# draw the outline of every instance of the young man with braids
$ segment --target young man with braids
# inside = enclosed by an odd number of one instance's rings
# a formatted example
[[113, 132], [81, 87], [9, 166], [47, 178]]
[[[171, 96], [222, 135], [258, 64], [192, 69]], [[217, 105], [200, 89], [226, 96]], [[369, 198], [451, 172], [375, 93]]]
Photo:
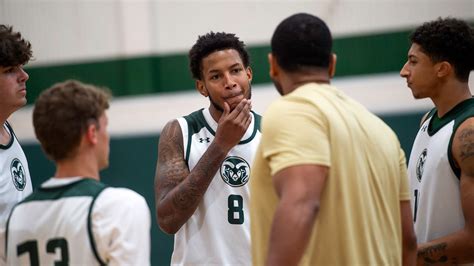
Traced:
[[162, 230], [170, 234], [175, 234], [174, 249], [171, 261], [172, 265], [251, 265], [250, 253], [249, 196], [248, 182], [250, 175], [250, 168], [260, 137], [259, 125], [260, 117], [251, 110], [251, 87], [252, 73], [249, 63], [249, 56], [242, 43], [234, 34], [211, 32], [199, 37], [189, 53], [190, 66], [197, 90], [202, 95], [209, 98], [210, 103], [208, 107], [169, 122], [162, 131], [158, 148], [158, 157], [155, 181], [155, 195], [157, 219]]
[[407, 84], [415, 99], [430, 98], [436, 106], [422, 118], [421, 125], [413, 145], [408, 165], [415, 226], [418, 242], [418, 264], [422, 265], [439, 263], [448, 264], [474, 264], [474, 103], [468, 82], [470, 73], [474, 68], [474, 30], [464, 21], [453, 18], [441, 18], [422, 24], [410, 36], [412, 44], [408, 52], [408, 59], [399, 74], [407, 80]]
[[[4, 230], [6, 221], [10, 212], [14, 205], [23, 199], [32, 192], [32, 185], [26, 157], [17, 139], [11, 126], [7, 121], [10, 115], [25, 105], [27, 101], [26, 97], [27, 91], [26, 82], [29, 78], [28, 74], [24, 71], [23, 67], [30, 59], [32, 55], [31, 44], [23, 38], [19, 32], [14, 32], [11, 26], [0, 25], [0, 232]], [[0, 249], [4, 249], [4, 239], [0, 237]]]

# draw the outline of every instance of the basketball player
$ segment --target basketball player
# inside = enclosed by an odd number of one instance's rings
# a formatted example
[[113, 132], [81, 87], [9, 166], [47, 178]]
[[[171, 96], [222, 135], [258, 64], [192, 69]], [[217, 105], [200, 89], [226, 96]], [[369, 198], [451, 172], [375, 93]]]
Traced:
[[[15, 204], [23, 199], [32, 192], [32, 185], [26, 157], [10, 125], [7, 121], [11, 114], [26, 104], [26, 82], [30, 76], [23, 70], [23, 66], [29, 61], [32, 55], [31, 45], [28, 41], [24, 40], [19, 32], [14, 32], [11, 27], [4, 25], [0, 25], [0, 229], [1, 235], [4, 235], [6, 221], [11, 210]], [[4, 250], [5, 239], [0, 238], [0, 249]]]
[[175, 234], [174, 249], [171, 261], [172, 265], [250, 265], [249, 196], [248, 180], [255, 150], [260, 140], [259, 122], [261, 118], [251, 110], [251, 87], [252, 73], [249, 63], [249, 56], [242, 42], [233, 34], [212, 32], [199, 37], [189, 53], [190, 67], [198, 92], [205, 97], [209, 97], [210, 106], [169, 122], [162, 131], [158, 148], [158, 157], [155, 181], [155, 194], [157, 218], [162, 230], [170, 234]]
[[55, 162], [56, 171], [54, 176], [42, 184], [39, 189], [15, 206], [7, 223], [7, 265], [149, 265], [150, 241], [150, 215], [148, 207], [143, 197], [128, 189], [108, 187], [99, 181], [99, 171], [108, 166], [109, 150], [109, 135], [107, 131], [107, 116], [105, 112], [109, 105], [107, 93], [91, 85], [83, 84], [77, 81], [67, 81], [56, 85], [41, 93], [36, 102], [33, 114], [33, 121], [35, 132], [44, 152]]
[[436, 106], [423, 119], [412, 148], [408, 168], [414, 214], [415, 230], [418, 241], [418, 261], [419, 265], [436, 263], [453, 264], [474, 263], [474, 102], [468, 83], [470, 71], [474, 69], [474, 29], [462, 20], [451, 18], [441, 18], [425, 23], [414, 31], [410, 37], [412, 44], [408, 54], [408, 60], [399, 73], [406, 81], [415, 99], [430, 98]]
[[361, 105], [330, 84], [335, 71], [336, 57], [332, 52], [332, 39], [330, 31], [324, 21], [310, 14], [300, 13], [286, 18], [277, 27], [271, 40], [271, 51], [269, 55], [270, 75], [282, 97], [270, 105], [262, 120], [262, 140], [256, 155], [251, 180], [252, 257], [254, 265], [410, 265], [415, 263], [416, 244], [411, 217], [409, 192], [404, 153], [394, 132], [378, 118]]

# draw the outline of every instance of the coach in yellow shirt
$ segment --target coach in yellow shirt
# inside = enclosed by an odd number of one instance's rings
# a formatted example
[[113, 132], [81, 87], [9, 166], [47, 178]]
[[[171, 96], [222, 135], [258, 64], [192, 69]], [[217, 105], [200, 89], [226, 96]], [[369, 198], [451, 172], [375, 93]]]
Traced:
[[260, 265], [409, 265], [415, 263], [416, 249], [416, 240], [413, 230], [405, 157], [395, 134], [387, 125], [361, 105], [329, 84], [335, 70], [336, 56], [331, 53], [332, 39], [329, 29], [323, 21], [312, 15], [300, 13], [289, 17], [278, 25], [271, 40], [270, 75], [282, 97], [271, 105], [263, 117], [262, 126], [262, 138], [251, 173], [251, 224], [253, 265]]

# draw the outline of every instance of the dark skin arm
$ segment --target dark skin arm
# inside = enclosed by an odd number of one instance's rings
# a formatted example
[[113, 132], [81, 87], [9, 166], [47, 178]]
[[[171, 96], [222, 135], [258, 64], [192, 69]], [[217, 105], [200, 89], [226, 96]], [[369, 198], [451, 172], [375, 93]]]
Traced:
[[218, 123], [215, 138], [192, 171], [189, 171], [184, 158], [184, 151], [181, 130], [177, 120], [170, 121], [165, 127], [161, 133], [158, 148], [158, 156], [154, 187], [155, 191], [156, 214], [159, 225], [162, 230], [169, 234], [174, 234], [182, 227], [193, 214], [197, 208], [215, 174], [228, 153], [234, 146], [238, 144], [251, 122], [251, 116], [250, 112], [251, 106], [250, 101], [245, 99], [231, 112], [227, 103], [224, 103], [224, 111]]
[[474, 118], [469, 118], [460, 125], [454, 136], [452, 148], [452, 153], [455, 160], [461, 170], [460, 185], [461, 203], [465, 221], [465, 225], [463, 229], [435, 240], [418, 245], [418, 265], [445, 264], [453, 264], [474, 263], [474, 167]]
[[[315, 165], [302, 165], [287, 168], [275, 174], [273, 178], [276, 191], [280, 201], [277, 207], [273, 221], [270, 236], [270, 242], [266, 265], [297, 265], [301, 259], [308, 243], [311, 232], [319, 210], [321, 194], [326, 182], [327, 176], [329, 171], [328, 167]], [[416, 239], [413, 227], [411, 206], [409, 201], [400, 201], [403, 249], [402, 253], [403, 257], [403, 265], [415, 265], [416, 257]]]
[[412, 211], [411, 209], [410, 200], [400, 202], [401, 217], [402, 233], [402, 265], [407, 266], [416, 265], [417, 247], [417, 243], [413, 225]]
[[266, 265], [270, 266], [285, 265], [297, 265], [301, 259], [308, 243], [316, 217], [319, 211], [321, 193], [324, 187], [328, 174], [328, 167], [316, 165], [299, 165], [286, 168], [280, 171], [273, 176], [273, 181], [277, 194], [280, 199], [273, 220], [270, 236], [270, 241]]

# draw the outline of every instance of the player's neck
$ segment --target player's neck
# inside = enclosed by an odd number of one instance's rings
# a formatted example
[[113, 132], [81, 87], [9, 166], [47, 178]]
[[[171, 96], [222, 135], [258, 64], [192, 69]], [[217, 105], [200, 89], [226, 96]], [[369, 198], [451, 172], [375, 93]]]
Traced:
[[[3, 110], [0, 110], [0, 125], [2, 125], [3, 126], [7, 120], [10, 115], [10, 113], [6, 114]], [[1, 105], [0, 108], [2, 108]]]
[[11, 142], [10, 141], [12, 136], [9, 133], [5, 128], [3, 122], [1, 125], [0, 123], [0, 144], [2, 145], [6, 145]]
[[472, 97], [469, 87], [467, 82], [460, 82], [454, 79], [454, 81], [444, 84], [443, 88], [439, 92], [438, 94], [431, 98], [438, 111], [438, 116], [442, 117], [459, 103]]
[[286, 73], [284, 80], [283, 79], [284, 85], [283, 83], [284, 94], [287, 94], [302, 86], [306, 84], [312, 83], [325, 84], [330, 84], [330, 79], [328, 73], [321, 71], [305, 71], [307, 72], [293, 73]]
[[76, 157], [58, 162], [56, 162], [56, 167], [55, 178], [61, 178], [76, 177], [78, 176], [92, 178], [98, 180], [100, 179], [99, 172], [99, 168], [96, 160], [90, 157], [80, 156], [76, 156]]
[[219, 119], [220, 121], [220, 117], [221, 117], [223, 112], [220, 110], [219, 110], [216, 108], [211, 104], [209, 108], [209, 112], [211, 116], [215, 121], [216, 122], [218, 123]]

